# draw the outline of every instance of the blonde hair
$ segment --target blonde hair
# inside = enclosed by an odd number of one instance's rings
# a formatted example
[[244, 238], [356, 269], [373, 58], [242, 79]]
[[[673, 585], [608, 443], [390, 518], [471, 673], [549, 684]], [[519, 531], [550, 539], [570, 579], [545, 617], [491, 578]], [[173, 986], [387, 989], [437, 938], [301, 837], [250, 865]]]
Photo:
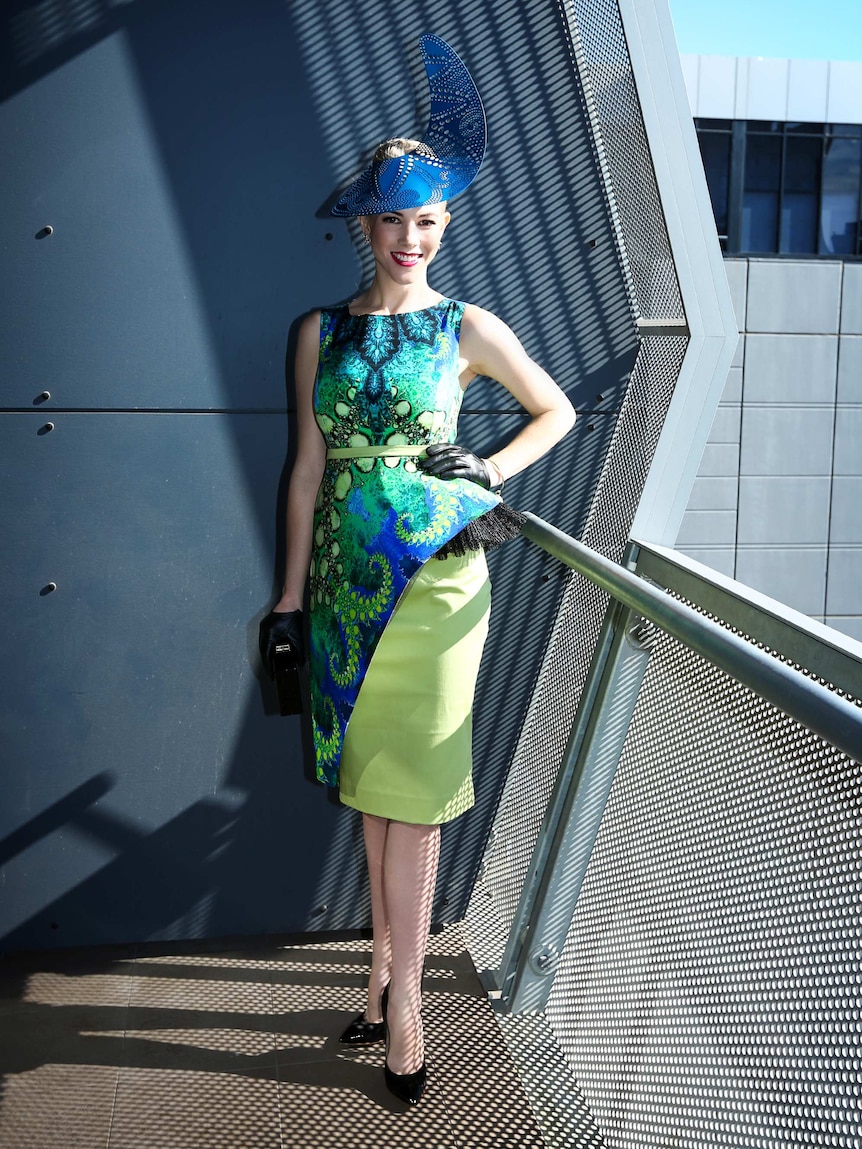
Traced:
[[386, 159], [395, 158], [414, 152], [431, 158], [436, 158], [436, 153], [426, 144], [421, 141], [405, 137], [393, 137], [382, 142], [374, 152], [372, 162], [380, 162]]

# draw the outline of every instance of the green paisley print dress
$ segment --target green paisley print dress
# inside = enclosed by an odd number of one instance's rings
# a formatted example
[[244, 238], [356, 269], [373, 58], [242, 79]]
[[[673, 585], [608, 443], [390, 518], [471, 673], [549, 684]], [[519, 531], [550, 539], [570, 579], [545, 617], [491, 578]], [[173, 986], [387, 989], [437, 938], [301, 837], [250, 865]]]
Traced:
[[[420, 448], [430, 443], [455, 441], [463, 391], [459, 381], [459, 332], [465, 304], [447, 299], [423, 310], [392, 315], [352, 315], [346, 305], [321, 311], [319, 361], [314, 391], [314, 414], [329, 449], [339, 451], [339, 457], [328, 457], [315, 506], [310, 584], [310, 679], [317, 779], [330, 786], [339, 785], [339, 769], [347, 728], [364, 682], [373, 671], [372, 657], [399, 601], [434, 555], [465, 556], [465, 548], [450, 550], [484, 516], [493, 520], [501, 504], [498, 496], [467, 480], [435, 478], [420, 470], [416, 455], [361, 456], [362, 448]], [[387, 711], [397, 725], [398, 696]], [[429, 578], [449, 560], [427, 565]]]

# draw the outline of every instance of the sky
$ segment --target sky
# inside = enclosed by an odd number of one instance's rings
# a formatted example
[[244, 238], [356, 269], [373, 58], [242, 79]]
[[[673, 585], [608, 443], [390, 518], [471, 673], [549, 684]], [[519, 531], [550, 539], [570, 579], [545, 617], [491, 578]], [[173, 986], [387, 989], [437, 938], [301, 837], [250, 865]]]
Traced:
[[862, 0], [693, 0], [669, 0], [680, 52], [684, 54], [710, 54], [862, 61]]

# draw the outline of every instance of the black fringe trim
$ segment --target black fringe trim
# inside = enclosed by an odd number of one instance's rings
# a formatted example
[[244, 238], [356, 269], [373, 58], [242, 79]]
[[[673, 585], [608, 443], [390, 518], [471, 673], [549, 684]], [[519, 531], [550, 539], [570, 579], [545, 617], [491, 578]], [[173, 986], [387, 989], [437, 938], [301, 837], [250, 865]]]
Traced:
[[492, 550], [520, 534], [526, 520], [524, 515], [502, 502], [468, 524], [436, 552], [436, 557], [441, 560], [452, 555], [461, 556], [483, 549], [487, 551]]

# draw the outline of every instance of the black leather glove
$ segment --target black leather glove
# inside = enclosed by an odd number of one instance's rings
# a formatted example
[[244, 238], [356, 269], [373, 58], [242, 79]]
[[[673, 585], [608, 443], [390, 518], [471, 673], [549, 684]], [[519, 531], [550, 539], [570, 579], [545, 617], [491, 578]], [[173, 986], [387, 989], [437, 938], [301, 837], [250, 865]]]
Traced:
[[259, 648], [264, 669], [271, 679], [273, 675], [272, 661], [276, 646], [289, 642], [297, 653], [298, 663], [303, 664], [305, 653], [302, 620], [302, 611], [297, 610], [289, 612], [272, 611], [261, 620], [259, 634]]
[[420, 458], [418, 465], [425, 472], [444, 479], [461, 478], [470, 480], [487, 489], [491, 488], [491, 479], [486, 464], [479, 456], [467, 449], [455, 444], [444, 443], [442, 444], [429, 444], [426, 449], [427, 458]]

